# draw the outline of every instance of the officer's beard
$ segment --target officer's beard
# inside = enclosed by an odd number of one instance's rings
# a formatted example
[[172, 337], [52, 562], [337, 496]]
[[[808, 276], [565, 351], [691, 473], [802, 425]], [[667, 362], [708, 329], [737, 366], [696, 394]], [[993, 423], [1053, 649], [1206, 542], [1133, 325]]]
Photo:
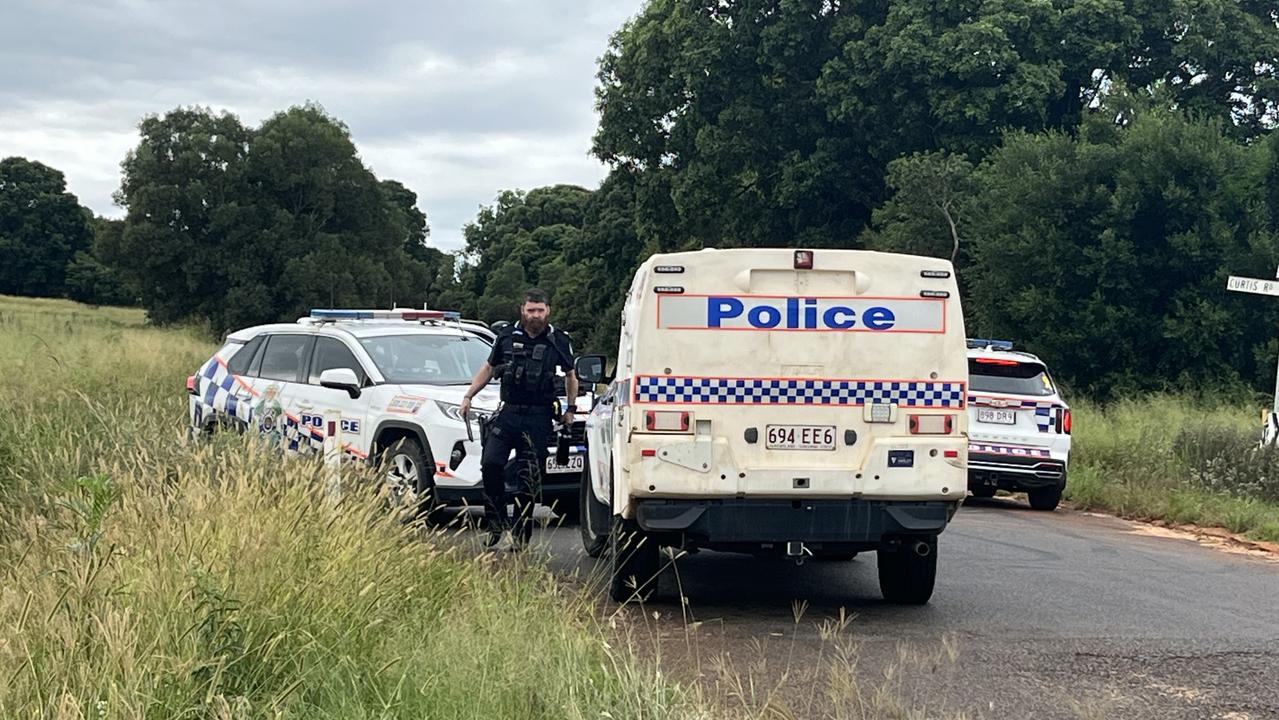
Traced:
[[523, 325], [526, 332], [530, 335], [535, 336], [541, 334], [545, 329], [547, 324], [545, 320], [541, 318], [524, 317]]

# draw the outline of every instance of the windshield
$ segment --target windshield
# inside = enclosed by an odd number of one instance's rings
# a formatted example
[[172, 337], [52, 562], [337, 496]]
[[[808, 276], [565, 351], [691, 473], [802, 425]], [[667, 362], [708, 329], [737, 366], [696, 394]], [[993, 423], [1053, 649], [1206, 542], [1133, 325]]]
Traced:
[[1055, 390], [1044, 366], [1036, 363], [1028, 363], [992, 358], [969, 358], [970, 387], [971, 391], [1038, 396], [1046, 396], [1054, 394]]
[[491, 347], [480, 339], [448, 335], [411, 334], [372, 337], [359, 339], [361, 344], [372, 358], [378, 369], [389, 383], [416, 383], [462, 385], [470, 384], [479, 367], [487, 360]]

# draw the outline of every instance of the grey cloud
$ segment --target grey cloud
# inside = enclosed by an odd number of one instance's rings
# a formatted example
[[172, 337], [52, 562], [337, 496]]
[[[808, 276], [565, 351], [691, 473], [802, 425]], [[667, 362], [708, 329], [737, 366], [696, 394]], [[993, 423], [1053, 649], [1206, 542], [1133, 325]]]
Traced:
[[6, 0], [3, 15], [9, 41], [0, 46], [0, 156], [18, 154], [40, 159], [63, 170], [73, 191], [98, 213], [119, 215], [108, 199], [118, 184], [118, 164], [136, 140], [134, 129], [141, 116], [195, 103], [229, 110], [251, 124], [291, 105], [314, 99], [347, 124], [362, 154], [380, 176], [397, 178], [419, 193], [420, 204], [431, 218], [434, 243], [450, 249], [460, 245], [460, 227], [502, 189], [567, 181], [592, 186], [605, 170], [586, 155], [595, 121], [592, 105], [595, 65], [611, 34], [639, 9], [641, 0], [584, 0], [366, 3], [331, 0], [248, 2]]

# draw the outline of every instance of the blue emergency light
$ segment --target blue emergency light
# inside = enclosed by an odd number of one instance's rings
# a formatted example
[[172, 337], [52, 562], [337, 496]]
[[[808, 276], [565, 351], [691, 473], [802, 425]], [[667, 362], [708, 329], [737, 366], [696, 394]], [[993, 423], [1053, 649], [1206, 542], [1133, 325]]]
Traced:
[[349, 309], [312, 309], [310, 317], [317, 320], [368, 320], [379, 319], [413, 321], [441, 320], [450, 321], [460, 321], [461, 313], [454, 311], [424, 310], [410, 309], [380, 310]]
[[988, 348], [998, 351], [1012, 351], [1014, 346], [1012, 341], [975, 338], [969, 338], [967, 341], [967, 348], [974, 349]]

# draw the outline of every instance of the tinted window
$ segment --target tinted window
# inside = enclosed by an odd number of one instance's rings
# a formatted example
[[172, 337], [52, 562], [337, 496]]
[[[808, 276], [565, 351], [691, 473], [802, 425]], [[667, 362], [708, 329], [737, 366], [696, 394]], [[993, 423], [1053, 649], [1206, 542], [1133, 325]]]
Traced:
[[1014, 394], [1038, 396], [1052, 395], [1055, 390], [1044, 366], [1036, 363], [989, 358], [969, 358], [970, 389], [976, 391], [1006, 394]]
[[262, 344], [265, 336], [259, 335], [237, 349], [228, 363], [228, 369], [231, 373], [239, 375], [244, 375], [248, 374], [250, 364], [259, 348]]
[[309, 374], [309, 383], [315, 385], [319, 385], [321, 373], [326, 370], [338, 368], [345, 368], [353, 370], [363, 386], [366, 375], [357, 359], [345, 344], [333, 338], [317, 337]]
[[412, 334], [364, 338], [359, 340], [389, 383], [469, 384], [480, 366], [488, 359], [491, 346], [487, 343], [472, 337], [445, 335]]
[[304, 335], [272, 335], [267, 341], [258, 374], [260, 378], [293, 382], [297, 382], [302, 374], [302, 370], [312, 338]]

